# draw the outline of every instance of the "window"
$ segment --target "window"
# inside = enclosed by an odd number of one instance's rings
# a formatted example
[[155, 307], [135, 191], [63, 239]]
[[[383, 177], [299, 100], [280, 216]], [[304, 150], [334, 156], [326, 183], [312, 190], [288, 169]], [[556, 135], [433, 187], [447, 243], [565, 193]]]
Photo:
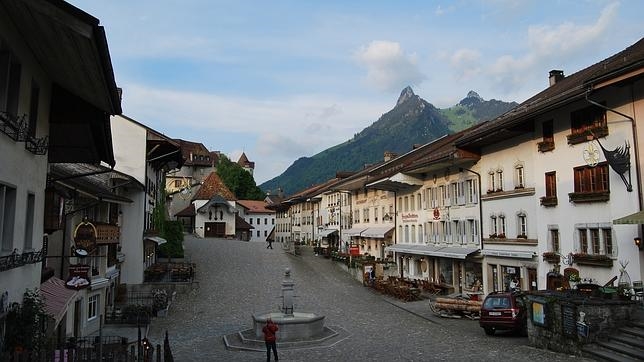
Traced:
[[423, 201], [423, 199], [420, 192], [417, 195], [417, 210], [426, 209], [426, 205], [427, 201], [426, 196]]
[[356, 223], [360, 223], [360, 214], [359, 210], [355, 210], [357, 211], [354, 211], [354, 222]]
[[501, 237], [505, 237], [506, 235], [506, 219], [504, 214], [500, 214], [498, 218], [498, 236]]
[[609, 228], [602, 228], [601, 231], [601, 235], [603, 238], [605, 248], [604, 253], [608, 255], [613, 255], [614, 249], [613, 251], [612, 230]]
[[410, 197], [410, 210], [413, 211], [414, 211], [416, 206], [415, 203], [415, 195], [412, 194]]
[[612, 229], [609, 225], [595, 224], [581, 224], [576, 226], [578, 239], [575, 246], [579, 249], [575, 251], [584, 254], [607, 255], [612, 257], [615, 253], [612, 233]]
[[94, 294], [88, 298], [88, 321], [91, 320], [95, 319], [98, 315], [99, 302], [99, 298], [100, 294]]
[[497, 186], [496, 191], [503, 191], [503, 185], [504, 181], [503, 174], [503, 170], [500, 169], [496, 171], [497, 181]]
[[257, 225], [260, 225], [260, 218], [257, 218], [256, 222], [257, 220]]
[[409, 227], [410, 226], [406, 225], [404, 227], [404, 241], [407, 243], [409, 243], [410, 239], [409, 231]]
[[260, 230], [257, 230], [256, 232], [256, 236], [259, 237], [260, 237]]
[[411, 243], [416, 243], [416, 225], [411, 225]]
[[267, 225], [268, 223], [268, 219], [266, 218], [264, 218], [264, 225]]
[[418, 242], [421, 243], [423, 242], [423, 229], [422, 224], [419, 224], [418, 227]]
[[555, 149], [554, 138], [554, 133], [553, 120], [549, 120], [542, 123], [542, 128], [543, 140], [538, 143], [538, 152], [546, 152], [551, 151]]
[[0, 184], [0, 231], [1, 251], [13, 251], [13, 242], [14, 226], [16, 206], [16, 189], [5, 185]]
[[544, 195], [548, 198], [556, 198], [557, 196], [557, 188], [556, 175], [556, 171], [551, 171], [553, 172], [547, 172], [545, 175], [545, 187], [546, 195]]
[[409, 211], [409, 198], [410, 197], [406, 196], [404, 198], [404, 211]]
[[363, 211], [363, 221], [366, 223], [370, 222], [369, 221], [369, 208], [364, 208]]
[[543, 142], [547, 142], [554, 143], [554, 131], [553, 120], [548, 120], [543, 123], [542, 127], [543, 127], [542, 131], [543, 135]]
[[472, 179], [470, 179], [466, 181], [466, 203], [472, 204], [477, 202], [477, 193], [478, 193], [476, 180]]
[[592, 253], [595, 254], [599, 254], [600, 252], [600, 244], [599, 229], [595, 228], [591, 228], [590, 230], [589, 228], [590, 236], [590, 240], [592, 248]]
[[524, 169], [523, 164], [519, 164], [515, 166], [515, 189], [518, 188], [525, 188]]
[[586, 135], [587, 130], [595, 131], [599, 128], [607, 128], [606, 112], [601, 108], [592, 104], [591, 106], [575, 111], [571, 113], [571, 130], [572, 134], [581, 134]]
[[253, 225], [253, 218], [251, 218], [253, 217], [249, 218], [249, 224], [252, 225]]
[[456, 183], [451, 183], [450, 186], [450, 197], [451, 205], [457, 205], [458, 195], [458, 184]]
[[32, 249], [33, 245], [33, 234], [34, 224], [33, 226], [34, 218], [35, 196], [36, 195], [29, 193], [27, 197], [26, 213], [25, 222], [25, 230], [24, 234], [25, 238], [24, 243], [24, 250], [28, 250]]
[[21, 65], [18, 63], [16, 58], [12, 56], [11, 52], [6, 49], [3, 49], [2, 44], [0, 44], [0, 111], [5, 111], [10, 114], [16, 116], [17, 114], [21, 79]]
[[497, 223], [497, 219], [496, 215], [492, 214], [490, 217], [490, 237], [496, 237], [498, 233]]
[[374, 207], [374, 220], [377, 224], [378, 220], [378, 207]]
[[496, 182], [495, 173], [494, 171], [490, 171], [488, 174], [488, 192], [495, 192], [496, 188]]
[[264, 230], [264, 237], [267, 237], [267, 230]]
[[580, 252], [583, 253], [588, 253], [588, 242], [587, 229], [579, 229], [579, 244]]
[[552, 228], [549, 230], [550, 246], [550, 250], [554, 252], [558, 252], [560, 251], [559, 230], [556, 228]]
[[442, 185], [438, 188], [440, 188], [440, 190], [442, 198], [442, 206], [449, 206], [450, 204], [449, 194], [449, 190], [447, 185]]
[[275, 223], [275, 219], [273, 218], [271, 218], [271, 224], [274, 225]]
[[608, 164], [604, 162], [594, 167], [587, 166], [577, 167], [574, 170], [574, 193], [591, 193], [606, 192], [610, 191], [609, 187]]
[[526, 238], [527, 236], [527, 217], [525, 213], [520, 211], [517, 215], [518, 227], [519, 233], [518, 237], [521, 237]]

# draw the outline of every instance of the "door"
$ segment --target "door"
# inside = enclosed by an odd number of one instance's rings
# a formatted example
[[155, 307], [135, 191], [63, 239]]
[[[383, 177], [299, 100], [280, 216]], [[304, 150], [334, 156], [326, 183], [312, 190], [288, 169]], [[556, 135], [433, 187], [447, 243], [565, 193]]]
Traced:
[[538, 290], [537, 274], [537, 270], [535, 269], [529, 268], [527, 269], [528, 279], [528, 290]]
[[226, 225], [225, 222], [206, 222], [204, 225], [205, 230], [204, 231], [204, 237], [211, 237], [224, 238], [225, 236], [225, 229]]
[[81, 319], [82, 299], [80, 299], [75, 301], [74, 309], [73, 336], [76, 337], [80, 337], [81, 335]]

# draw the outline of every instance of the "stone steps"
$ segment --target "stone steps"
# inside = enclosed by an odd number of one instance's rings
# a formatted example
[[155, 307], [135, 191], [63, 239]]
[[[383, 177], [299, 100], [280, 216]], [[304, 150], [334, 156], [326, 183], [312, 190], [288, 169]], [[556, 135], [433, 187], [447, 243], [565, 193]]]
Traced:
[[628, 362], [631, 361], [644, 361], [644, 322], [639, 321], [635, 321], [628, 326], [620, 328], [614, 335], [610, 336], [607, 341], [600, 341], [596, 343], [584, 346], [582, 349], [584, 355], [596, 359], [603, 361]]

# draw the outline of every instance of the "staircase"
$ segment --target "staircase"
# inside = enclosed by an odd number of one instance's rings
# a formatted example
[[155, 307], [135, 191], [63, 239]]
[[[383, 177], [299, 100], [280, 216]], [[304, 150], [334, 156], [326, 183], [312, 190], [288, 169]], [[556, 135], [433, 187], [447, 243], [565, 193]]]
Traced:
[[618, 362], [635, 361], [644, 361], [644, 311], [640, 310], [637, 314], [636, 318], [626, 326], [622, 327], [612, 335], [605, 341], [599, 341], [595, 343], [584, 346], [582, 350], [584, 356], [601, 361], [614, 361]]

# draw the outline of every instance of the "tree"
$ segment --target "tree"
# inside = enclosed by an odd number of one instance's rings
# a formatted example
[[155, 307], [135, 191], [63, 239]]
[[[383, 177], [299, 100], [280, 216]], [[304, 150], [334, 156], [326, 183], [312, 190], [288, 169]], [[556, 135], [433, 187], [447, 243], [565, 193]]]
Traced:
[[265, 196], [262, 190], [256, 186], [253, 176], [239, 165], [231, 161], [226, 156], [222, 155], [217, 166], [217, 173], [224, 183], [234, 194], [236, 198], [244, 200], [263, 200]]
[[22, 304], [17, 305], [7, 314], [6, 325], [5, 346], [8, 351], [15, 351], [22, 350], [31, 352], [37, 355], [44, 351], [47, 342], [46, 331], [46, 326], [48, 315], [45, 309], [44, 301], [38, 291], [27, 289], [24, 294]]

